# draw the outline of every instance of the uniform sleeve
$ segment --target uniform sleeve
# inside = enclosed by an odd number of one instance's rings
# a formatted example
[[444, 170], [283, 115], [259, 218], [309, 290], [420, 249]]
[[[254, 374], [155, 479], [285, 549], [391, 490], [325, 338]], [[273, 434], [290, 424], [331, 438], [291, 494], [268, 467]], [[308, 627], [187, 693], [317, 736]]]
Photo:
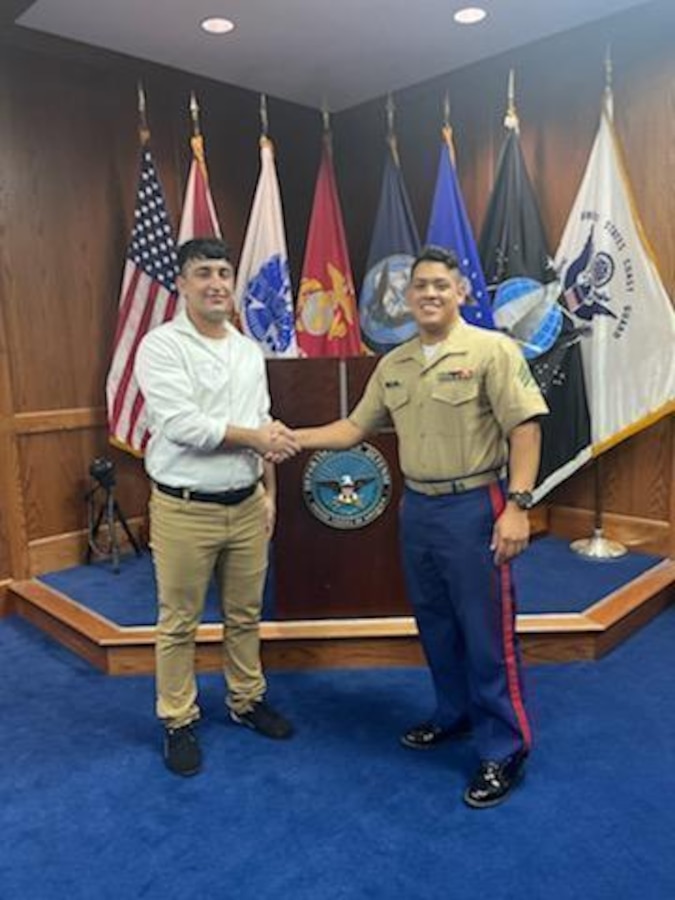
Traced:
[[492, 410], [504, 434], [507, 435], [517, 426], [528, 420], [548, 413], [548, 407], [520, 349], [514, 341], [505, 335], [499, 335], [486, 372], [486, 387]]
[[228, 422], [224, 419], [215, 419], [203, 413], [198, 407], [191, 382], [183, 360], [176, 346], [159, 333], [150, 332], [142, 341], [136, 355], [134, 372], [145, 401], [151, 432], [161, 432], [169, 440], [179, 445], [191, 447], [210, 452], [214, 450], [222, 443]]
[[380, 361], [368, 382], [360, 400], [348, 417], [349, 421], [366, 432], [374, 432], [385, 426], [389, 420], [389, 414], [384, 402], [384, 396], [382, 374], [382, 361]]

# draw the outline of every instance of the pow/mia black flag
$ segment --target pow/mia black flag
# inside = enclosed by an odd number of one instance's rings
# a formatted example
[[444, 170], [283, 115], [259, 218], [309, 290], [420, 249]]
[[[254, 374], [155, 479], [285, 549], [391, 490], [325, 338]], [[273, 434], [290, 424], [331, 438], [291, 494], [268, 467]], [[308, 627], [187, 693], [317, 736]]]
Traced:
[[[590, 455], [590, 423], [583, 372], [579, 336], [559, 298], [560, 292], [556, 290], [556, 274], [549, 251], [537, 202], [526, 168], [520, 143], [515, 109], [512, 105], [506, 120], [508, 130], [500, 154], [495, 182], [479, 242], [479, 249], [497, 327], [504, 327], [504, 320], [514, 324], [505, 328], [522, 346], [533, 374], [549, 406], [550, 414], [542, 419], [542, 455], [536, 493], [538, 499], [579, 468], [581, 459]], [[505, 297], [500, 323], [500, 285], [508, 281], [503, 290]]]

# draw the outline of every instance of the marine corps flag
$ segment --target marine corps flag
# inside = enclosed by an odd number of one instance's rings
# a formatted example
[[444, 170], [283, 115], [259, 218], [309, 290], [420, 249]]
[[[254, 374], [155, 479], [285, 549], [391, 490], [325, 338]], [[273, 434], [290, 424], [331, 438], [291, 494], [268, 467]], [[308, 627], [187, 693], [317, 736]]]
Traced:
[[518, 120], [513, 99], [512, 76], [509, 87], [509, 107], [505, 121], [507, 132], [498, 162], [496, 179], [479, 243], [480, 252], [488, 287], [493, 296], [493, 314], [496, 327], [506, 331], [518, 341], [549, 407], [550, 413], [542, 419], [542, 454], [535, 495], [538, 500], [590, 458], [590, 425], [584, 382], [578, 331], [560, 302], [560, 287], [548, 248], [536, 199], [526, 168], [519, 139]]
[[315, 191], [307, 239], [296, 317], [297, 342], [301, 353], [308, 357], [344, 357], [361, 355], [361, 342], [355, 292], [333, 165], [329, 133], [327, 129], [324, 135], [321, 161]]
[[420, 248], [419, 237], [401, 172], [395, 136], [393, 130], [393, 105], [390, 100], [388, 105], [389, 127], [384, 172], [378, 209], [367, 261], [366, 272], [359, 299], [361, 329], [364, 339], [373, 350], [383, 352], [411, 338], [416, 332], [416, 325], [410, 313], [405, 295], [412, 263]]
[[193, 93], [190, 105], [194, 132], [191, 140], [192, 158], [183, 205], [178, 237], [178, 244], [196, 237], [221, 237], [221, 231], [209, 186], [209, 181], [206, 163], [203, 137], [200, 132], [198, 116], [199, 112], [196, 99]]
[[260, 140], [260, 153], [261, 167], [240, 259], [236, 287], [237, 308], [243, 332], [259, 344], [268, 357], [297, 357], [297, 347], [291, 285], [281, 199], [274, 158], [274, 148], [267, 135], [266, 104], [263, 96], [261, 107], [261, 116], [263, 120], [263, 134]]
[[587, 167], [560, 243], [556, 259], [564, 289], [563, 302], [582, 336], [581, 349], [591, 414], [593, 452], [595, 456], [675, 409], [675, 315], [640, 223], [612, 121], [612, 99], [609, 87], [599, 126]]
[[494, 327], [487, 289], [475, 241], [464, 203], [455, 169], [455, 158], [450, 124], [446, 123], [443, 129], [438, 171], [426, 241], [428, 245], [440, 246], [454, 251], [459, 259], [461, 271], [470, 286], [470, 292], [461, 308], [461, 313], [465, 321], [488, 328]]

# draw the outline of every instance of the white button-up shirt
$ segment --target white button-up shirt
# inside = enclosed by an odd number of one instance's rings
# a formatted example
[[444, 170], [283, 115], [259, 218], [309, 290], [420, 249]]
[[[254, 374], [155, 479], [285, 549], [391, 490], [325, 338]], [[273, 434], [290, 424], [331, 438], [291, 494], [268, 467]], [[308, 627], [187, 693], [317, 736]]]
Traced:
[[145, 468], [154, 481], [176, 487], [212, 492], [236, 489], [251, 485], [261, 476], [263, 462], [254, 451], [222, 446], [228, 424], [248, 428], [257, 428], [270, 420], [270, 402], [264, 356], [256, 344], [228, 324], [226, 338], [215, 339], [202, 336], [193, 325], [185, 312], [180, 312], [172, 321], [156, 327], [145, 336], [138, 348], [135, 364], [135, 374], [145, 399], [151, 436], [145, 452]]

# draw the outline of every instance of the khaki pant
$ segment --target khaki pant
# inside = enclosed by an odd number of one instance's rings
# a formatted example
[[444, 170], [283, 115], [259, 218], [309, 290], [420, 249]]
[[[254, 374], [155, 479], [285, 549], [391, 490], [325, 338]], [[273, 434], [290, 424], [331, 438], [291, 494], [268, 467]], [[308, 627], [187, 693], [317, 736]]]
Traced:
[[208, 583], [214, 571], [222, 609], [224, 626], [223, 669], [228, 688], [227, 705], [237, 713], [245, 712], [264, 694], [266, 685], [260, 662], [259, 624], [267, 562], [267, 541], [264, 525], [263, 490], [261, 486], [251, 497], [234, 507], [173, 498], [154, 490], [150, 502], [150, 536], [158, 587], [158, 617], [156, 650], [157, 714], [167, 727], [178, 728], [198, 719], [197, 688], [194, 668], [196, 632], [202, 616]]

